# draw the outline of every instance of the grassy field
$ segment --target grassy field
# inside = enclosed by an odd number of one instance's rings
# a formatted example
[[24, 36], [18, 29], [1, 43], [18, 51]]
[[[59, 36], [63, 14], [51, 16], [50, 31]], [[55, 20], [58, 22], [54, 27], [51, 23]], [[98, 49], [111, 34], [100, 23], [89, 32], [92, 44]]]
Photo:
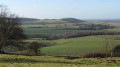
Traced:
[[[108, 61], [105, 61], [105, 58], [84, 58], [71, 60], [63, 58], [64, 57], [60, 57], [44, 56], [30, 56], [14, 55], [0, 55], [0, 67], [119, 67], [120, 65], [120, 58], [117, 58], [115, 57], [111, 59], [112, 58], [107, 58], [106, 60]], [[113, 60], [114, 58], [114, 61], [109, 61], [112, 60]]]
[[111, 39], [115, 39], [113, 40], [117, 39], [115, 40], [120, 40], [120, 35], [96, 35], [99, 37]]
[[116, 28], [110, 29], [106, 29], [106, 30], [113, 31], [120, 32], [120, 27]]
[[[73, 38], [67, 39], [53, 40], [53, 42], [55, 42], [59, 45], [48, 47], [46, 47], [42, 49], [42, 52], [49, 55], [65, 55], [76, 56], [80, 56], [93, 52], [104, 52], [105, 50], [105, 46], [106, 42], [104, 41], [106, 41], [104, 37], [106, 36], [101, 36], [103, 35], [99, 36], [89, 36], [85, 37]], [[112, 47], [113, 46], [119, 45], [120, 41], [118, 40], [108, 39], [108, 43], [109, 45], [108, 49], [110, 50]]]

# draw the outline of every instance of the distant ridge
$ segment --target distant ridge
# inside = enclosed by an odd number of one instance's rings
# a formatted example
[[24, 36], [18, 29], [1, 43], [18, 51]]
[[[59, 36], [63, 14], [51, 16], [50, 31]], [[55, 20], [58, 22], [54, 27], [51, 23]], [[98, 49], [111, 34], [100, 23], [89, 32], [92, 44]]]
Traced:
[[85, 21], [74, 18], [69, 18], [55, 19], [42, 19], [28, 18], [21, 18], [22, 22], [22, 24], [56, 24], [69, 23], [78, 23], [87, 22]]
[[74, 18], [62, 18], [61, 20], [73, 23], [76, 23], [85, 22], [85, 21]]
[[36, 21], [41, 19], [31, 18], [20, 18], [22, 22], [31, 21]]
[[88, 19], [85, 21], [90, 21], [103, 22], [120, 22], [120, 19]]

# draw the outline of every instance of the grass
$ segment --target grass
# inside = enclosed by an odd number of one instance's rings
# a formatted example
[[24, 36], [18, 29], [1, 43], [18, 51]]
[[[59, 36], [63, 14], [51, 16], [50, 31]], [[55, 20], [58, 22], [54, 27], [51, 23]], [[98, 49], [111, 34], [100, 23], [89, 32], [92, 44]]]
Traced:
[[120, 27], [116, 28], [110, 29], [106, 29], [106, 30], [113, 31], [120, 32]]
[[[62, 55], [65, 56], [63, 55], [67, 56], [65, 55], [74, 56], [80, 56], [85, 55], [92, 52], [104, 52], [105, 51], [105, 47], [106, 41], [105, 43], [105, 39], [104, 37], [103, 39], [104, 35], [102, 37], [102, 34], [100, 38], [100, 36], [90, 36], [84, 37], [74, 38], [66, 39], [54, 40], [52, 40], [58, 44], [59, 45], [48, 47], [46, 47], [42, 49], [42, 52], [49, 55]], [[111, 46], [114, 46], [119, 45], [120, 41], [118, 40], [109, 39], [108, 41], [109, 47], [108, 47], [110, 51], [112, 48]]]
[[120, 35], [106, 35], [108, 36], [104, 35], [98, 35], [98, 37], [102, 37], [103, 38], [107, 37], [109, 39], [117, 39], [115, 40], [119, 39], [118, 40], [120, 39]]
[[[62, 57], [58, 57], [46, 56], [30, 56], [14, 55], [7, 55], [3, 54], [5, 55], [0, 55], [0, 67], [119, 67], [120, 63], [119, 65], [120, 61], [119, 62], [120, 58], [115, 58], [117, 57], [111, 58], [115, 60], [115, 62], [111, 61], [105, 61], [105, 59], [103, 58], [85, 58], [81, 59], [83, 58], [79, 59], [69, 60]], [[111, 60], [109, 57], [107, 60]]]

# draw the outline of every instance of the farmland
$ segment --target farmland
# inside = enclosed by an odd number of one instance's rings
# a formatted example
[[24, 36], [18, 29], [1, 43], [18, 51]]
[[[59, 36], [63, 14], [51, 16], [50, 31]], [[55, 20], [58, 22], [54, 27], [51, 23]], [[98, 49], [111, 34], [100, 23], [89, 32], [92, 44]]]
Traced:
[[[47, 42], [52, 44], [55, 43], [55, 46], [45, 47], [42, 48], [42, 53], [49, 55], [67, 56], [82, 56], [90, 53], [99, 52], [105, 52], [105, 46], [106, 42], [104, 41], [106, 41], [105, 37], [107, 36], [103, 35], [98, 35], [96, 36], [88, 36], [82, 37], [70, 38], [54, 40], [44, 40], [37, 38], [39, 39], [36, 39], [32, 38], [25, 41], [29, 42], [36, 41], [40, 43], [41, 42]], [[77, 30], [74, 28], [79, 28], [79, 25], [89, 24], [93, 24], [93, 22], [72, 23], [65, 21], [64, 21], [60, 19], [55, 19], [57, 20], [40, 20], [32, 22], [25, 22], [25, 25], [24, 23], [23, 27], [25, 34], [34, 34], [32, 35], [37, 34], [63, 34], [67, 33], [84, 32], [98, 32], [107, 30], [110, 31], [115, 31], [113, 30], [119, 31], [119, 28], [108, 29], [98, 30]], [[118, 39], [120, 36], [118, 35], [113, 35], [115, 36], [109, 35], [108, 37], [109, 47], [109, 51], [114, 47], [117, 45], [119, 45], [120, 41]], [[72, 28], [75, 30], [69, 29], [64, 29], [67, 28]], [[95, 23], [94, 24], [95, 24], [102, 24], [97, 22]], [[110, 24], [110, 23], [104, 23], [106, 24]], [[118, 23], [114, 23], [117, 25], [118, 25]], [[111, 25], [115, 25], [113, 24], [111, 24]], [[117, 40], [114, 40], [115, 39]]]
[[[90, 32], [101, 31], [105, 31], [103, 29], [99, 30], [95, 29], [94, 28], [93, 26], [95, 26], [96, 28], [97, 25], [101, 25], [105, 23], [101, 23], [95, 22], [97, 23], [88, 22], [73, 18], [64, 18], [62, 19], [51, 19], [45, 20], [47, 19], [41, 20], [31, 21], [27, 21], [22, 23], [22, 27], [26, 35], [27, 34], [62, 34], [67, 33], [82, 32]], [[91, 27], [87, 29], [85, 28], [89, 27], [90, 25]], [[105, 24], [106, 26], [110, 24]], [[91, 29], [92, 27], [93, 27], [93, 29]], [[105, 27], [104, 25], [103, 27]]]
[[[105, 38], [101, 38], [106, 36], [99, 36], [101, 37], [95, 36], [86, 36], [88, 37], [84, 37], [74, 38], [66, 39], [54, 40], [54, 42], [55, 42], [60, 45], [50, 47], [46, 47], [42, 49], [42, 52], [46, 54], [53, 55], [64, 55], [77, 56], [81, 56], [89, 53], [96, 52], [104, 52], [105, 51], [105, 47], [104, 49], [106, 43], [105, 40]], [[111, 39], [108, 40], [109, 44], [109, 50], [113, 47], [111, 47], [113, 44], [111, 43], [114, 43], [114, 45], [115, 46], [119, 44], [120, 42], [119, 40], [109, 40]]]
[[[106, 39], [106, 35], [99, 35], [95, 36], [88, 36], [84, 37], [72, 38], [65, 39], [53, 40], [44, 40], [37, 38], [32, 38], [25, 41], [27, 42], [31, 42], [35, 41], [39, 43], [45, 42], [43, 43], [49, 43], [54, 44], [55, 42], [55, 46], [45, 47], [42, 48], [42, 53], [49, 55], [58, 56], [81, 56], [85, 55], [89, 53], [98, 52], [105, 52], [106, 41], [105, 37]], [[119, 40], [120, 35], [107, 35], [107, 37], [109, 45], [109, 50], [111, 50], [114, 46], [119, 45], [120, 41]]]

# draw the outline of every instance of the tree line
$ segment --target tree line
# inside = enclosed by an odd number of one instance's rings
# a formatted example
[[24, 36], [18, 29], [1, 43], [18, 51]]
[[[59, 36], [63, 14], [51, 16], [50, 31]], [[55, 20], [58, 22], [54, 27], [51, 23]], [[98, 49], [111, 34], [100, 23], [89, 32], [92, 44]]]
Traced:
[[77, 28], [65, 28], [63, 29], [70, 30], [97, 30], [110, 29], [115, 28], [115, 26], [108, 25], [104, 24], [77, 24], [73, 26], [80, 26]]
[[86, 36], [99, 35], [115, 35], [113, 34], [119, 35], [120, 33], [120, 32], [106, 31], [97, 31], [95, 32], [75, 32], [71, 33], [57, 34], [33, 34], [25, 35], [29, 38], [41, 38], [47, 40], [54, 40], [64, 38], [70, 38], [81, 37]]

